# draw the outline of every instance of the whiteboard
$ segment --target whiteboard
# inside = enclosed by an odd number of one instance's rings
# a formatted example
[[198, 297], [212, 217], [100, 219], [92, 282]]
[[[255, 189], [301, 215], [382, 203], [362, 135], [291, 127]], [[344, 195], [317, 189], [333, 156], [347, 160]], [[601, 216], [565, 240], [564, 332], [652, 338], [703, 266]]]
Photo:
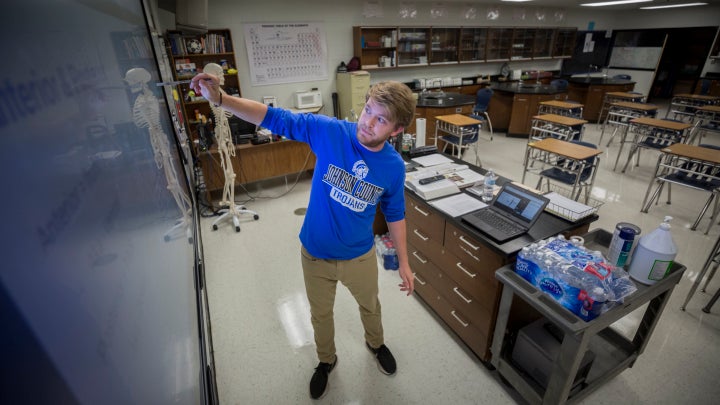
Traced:
[[630, 68], [655, 70], [662, 54], [663, 47], [613, 47], [609, 66], [612, 68]]

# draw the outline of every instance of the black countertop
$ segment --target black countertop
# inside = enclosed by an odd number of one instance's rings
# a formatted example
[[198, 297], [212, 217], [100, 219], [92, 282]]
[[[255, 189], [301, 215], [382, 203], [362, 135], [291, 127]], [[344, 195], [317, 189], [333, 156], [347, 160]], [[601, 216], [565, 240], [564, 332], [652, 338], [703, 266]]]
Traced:
[[577, 77], [573, 78], [569, 78], [567, 82], [575, 84], [600, 85], [617, 85], [630, 84], [634, 84], [637, 82], [630, 80], [620, 79], [597, 77], [589, 77], [591, 78], [583, 77]]
[[[475, 228], [462, 221], [461, 217], [453, 217], [449, 215], [441, 210], [436, 210], [447, 220], [464, 231], [485, 242], [487, 247], [503, 257], [512, 257], [525, 246], [537, 241], [542, 240], [596, 221], [600, 218], [596, 213], [583, 218], [574, 223], [549, 213], [547, 211], [543, 212], [536, 222], [527, 233], [504, 243], [498, 243]], [[449, 155], [443, 155], [453, 160], [454, 163], [467, 165], [471, 169], [484, 175], [488, 170], [478, 167]], [[497, 174], [496, 185], [501, 186], [507, 182], [511, 182], [511, 179]], [[405, 191], [414, 195], [418, 200], [423, 201], [422, 197], [406, 187]], [[473, 198], [479, 199], [479, 197], [465, 189], [460, 190]]]
[[498, 91], [519, 94], [557, 94], [566, 92], [566, 90], [562, 90], [553, 85], [545, 84], [537, 84], [534, 82], [527, 82], [523, 83], [515, 82], [509, 83], [500, 83], [492, 84], [491, 87], [494, 91]]
[[476, 100], [474, 96], [451, 92], [446, 92], [442, 93], [434, 91], [429, 91], [424, 95], [420, 94], [417, 103], [417, 107], [454, 107], [463, 105], [474, 104]]

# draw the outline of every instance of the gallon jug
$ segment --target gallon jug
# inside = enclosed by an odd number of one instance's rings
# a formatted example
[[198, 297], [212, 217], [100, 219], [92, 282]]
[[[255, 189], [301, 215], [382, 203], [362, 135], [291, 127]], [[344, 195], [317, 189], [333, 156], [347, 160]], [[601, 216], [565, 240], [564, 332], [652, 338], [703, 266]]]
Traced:
[[677, 253], [677, 248], [672, 239], [669, 222], [673, 217], [666, 216], [663, 223], [656, 229], [647, 235], [641, 238], [633, 255], [629, 268], [629, 274], [634, 280], [647, 285], [653, 284], [663, 279], [668, 273]]

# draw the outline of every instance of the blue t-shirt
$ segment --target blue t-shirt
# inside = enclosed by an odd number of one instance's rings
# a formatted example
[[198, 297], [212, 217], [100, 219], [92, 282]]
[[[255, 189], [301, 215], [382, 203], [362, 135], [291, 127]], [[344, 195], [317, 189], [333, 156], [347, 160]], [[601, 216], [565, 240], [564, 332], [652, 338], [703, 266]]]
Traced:
[[294, 114], [286, 110], [270, 107], [261, 125], [276, 134], [280, 134], [294, 140], [308, 143], [317, 158], [313, 177], [309, 204], [300, 235], [300, 240], [309, 253], [318, 258], [346, 260], [357, 257], [365, 253], [372, 247], [374, 238], [372, 228], [378, 203], [388, 223], [404, 219], [405, 213], [404, 191], [405, 169], [401, 156], [388, 143], [378, 152], [370, 151], [360, 144], [356, 137], [357, 124], [317, 114]]

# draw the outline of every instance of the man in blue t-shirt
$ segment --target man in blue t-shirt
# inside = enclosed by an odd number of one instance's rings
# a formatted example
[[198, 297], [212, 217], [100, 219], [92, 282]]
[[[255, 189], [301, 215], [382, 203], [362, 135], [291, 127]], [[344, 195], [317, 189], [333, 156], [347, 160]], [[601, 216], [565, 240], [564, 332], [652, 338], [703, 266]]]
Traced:
[[202, 73], [192, 78], [191, 89], [201, 93], [209, 102], [228, 110], [245, 120], [297, 141], [307, 142], [315, 154], [316, 160], [308, 208], [300, 234], [302, 266], [319, 361], [310, 383], [310, 396], [316, 400], [326, 393], [328, 376], [337, 363], [334, 335], [333, 305], [338, 280], [347, 287], [358, 302], [367, 347], [375, 357], [382, 372], [391, 376], [396, 370], [395, 359], [385, 344], [381, 319], [381, 307], [378, 297], [378, 270], [374, 247], [373, 224], [378, 204], [385, 217], [399, 260], [400, 289], [410, 295], [414, 288], [413, 275], [407, 260], [404, 190], [405, 167], [401, 157], [386, 140], [400, 134], [413, 120], [416, 100], [408, 86], [398, 82], [382, 82], [371, 86], [366, 97], [366, 103], [357, 124], [322, 115], [293, 113], [251, 100], [228, 96], [219, 87], [217, 77]]

